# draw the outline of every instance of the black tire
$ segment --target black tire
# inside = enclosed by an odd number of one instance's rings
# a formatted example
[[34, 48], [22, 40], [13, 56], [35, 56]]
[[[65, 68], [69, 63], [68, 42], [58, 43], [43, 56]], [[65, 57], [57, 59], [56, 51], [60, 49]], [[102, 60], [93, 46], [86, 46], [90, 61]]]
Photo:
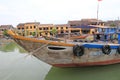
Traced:
[[117, 49], [118, 54], [120, 54], [120, 44]]
[[75, 56], [82, 56], [84, 53], [84, 47], [83, 46], [75, 45], [73, 48], [74, 57]]
[[109, 55], [111, 51], [111, 49], [109, 45], [104, 45], [102, 48], [102, 52], [107, 55]]

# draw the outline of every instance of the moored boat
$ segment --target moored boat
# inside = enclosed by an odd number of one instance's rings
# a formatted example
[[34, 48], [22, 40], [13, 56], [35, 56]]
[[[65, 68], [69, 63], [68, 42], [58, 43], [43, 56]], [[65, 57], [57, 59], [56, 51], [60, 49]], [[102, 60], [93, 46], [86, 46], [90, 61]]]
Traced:
[[111, 64], [120, 63], [120, 45], [118, 43], [120, 41], [116, 41], [117, 43], [114, 43], [110, 41], [100, 41], [100, 40], [96, 42], [96, 41], [91, 43], [87, 42], [75, 42], [71, 41], [65, 42], [61, 41], [63, 42], [48, 40], [40, 40], [32, 38], [25, 37], [17, 35], [13, 32], [12, 31], [8, 31], [8, 33], [15, 41], [16, 42], [26, 50], [34, 56], [40, 60], [53, 66], [60, 67], [72, 67], [87, 66], [102, 65], [106, 65]]

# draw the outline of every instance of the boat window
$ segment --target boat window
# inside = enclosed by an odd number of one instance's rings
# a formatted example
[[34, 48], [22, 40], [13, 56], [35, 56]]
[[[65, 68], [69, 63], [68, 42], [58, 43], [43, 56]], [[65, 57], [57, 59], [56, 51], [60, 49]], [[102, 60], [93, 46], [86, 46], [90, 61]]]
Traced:
[[48, 47], [48, 49], [55, 50], [63, 50], [67, 48], [58, 47], [54, 47], [50, 46], [52, 47]]

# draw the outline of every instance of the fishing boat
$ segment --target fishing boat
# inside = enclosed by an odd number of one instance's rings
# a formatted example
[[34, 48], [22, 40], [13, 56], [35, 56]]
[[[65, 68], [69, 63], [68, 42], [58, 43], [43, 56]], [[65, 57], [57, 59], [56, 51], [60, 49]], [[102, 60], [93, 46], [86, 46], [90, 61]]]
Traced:
[[[57, 41], [47, 40], [42, 40], [34, 38], [30, 38], [18, 35], [17, 35], [11, 30], [9, 30], [8, 33], [14, 40], [16, 42], [27, 51], [34, 56], [40, 60], [53, 66], [60, 67], [73, 67], [88, 66], [105, 65], [113, 64], [118, 63], [120, 63], [120, 33], [115, 33], [118, 34], [118, 40], [115, 39], [115, 42], [110, 41], [107, 39], [103, 40], [99, 39], [101, 40], [96, 39], [94, 42], [78, 42], [70, 41], [66, 42], [62, 41], [61, 42]], [[109, 34], [106, 34], [108, 38]], [[97, 33], [96, 35], [98, 35]]]

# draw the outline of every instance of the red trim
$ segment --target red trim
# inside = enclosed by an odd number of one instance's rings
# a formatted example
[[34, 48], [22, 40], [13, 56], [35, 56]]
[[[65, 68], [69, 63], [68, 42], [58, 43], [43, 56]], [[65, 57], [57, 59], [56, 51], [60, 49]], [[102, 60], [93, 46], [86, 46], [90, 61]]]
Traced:
[[93, 62], [79, 63], [75, 63], [61, 64], [50, 64], [57, 67], [74, 67], [85, 66], [89, 66], [102, 65], [107, 65], [111, 64], [120, 63], [120, 59], [116, 60], [112, 60], [104, 61], [97, 62]]

